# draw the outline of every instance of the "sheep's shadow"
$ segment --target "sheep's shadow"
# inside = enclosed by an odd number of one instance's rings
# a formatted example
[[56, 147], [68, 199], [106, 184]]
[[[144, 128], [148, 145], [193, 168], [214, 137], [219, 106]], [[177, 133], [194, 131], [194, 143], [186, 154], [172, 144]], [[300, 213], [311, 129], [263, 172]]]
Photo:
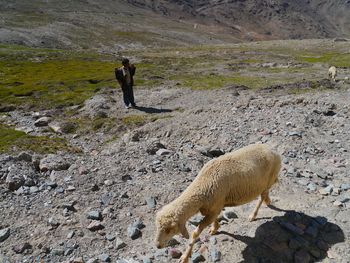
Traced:
[[134, 109], [145, 112], [146, 113], [152, 114], [163, 113], [171, 112], [174, 110], [168, 109], [161, 109], [150, 107], [139, 106], [135, 106]]
[[342, 230], [338, 225], [331, 223], [324, 217], [319, 216], [313, 217], [300, 212], [283, 210], [270, 205], [270, 208], [280, 211], [284, 211], [285, 215], [273, 217], [273, 220], [265, 223], [258, 227], [255, 233], [255, 238], [233, 234], [223, 231], [217, 233], [225, 234], [247, 244], [247, 246], [242, 253], [245, 263], [271, 263], [276, 262], [280, 263], [285, 262], [318, 262], [326, 258], [328, 249], [333, 245], [337, 243], [344, 242], [345, 238]]

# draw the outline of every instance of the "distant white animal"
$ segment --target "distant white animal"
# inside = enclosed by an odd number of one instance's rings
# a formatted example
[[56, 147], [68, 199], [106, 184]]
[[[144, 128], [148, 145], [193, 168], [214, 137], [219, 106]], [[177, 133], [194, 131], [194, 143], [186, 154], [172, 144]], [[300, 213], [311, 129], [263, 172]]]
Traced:
[[156, 232], [155, 243], [158, 248], [163, 248], [173, 236], [181, 233], [185, 238], [189, 238], [189, 234], [186, 228], [186, 223], [189, 218], [199, 212], [205, 217], [191, 235], [190, 243], [180, 260], [181, 263], [187, 263], [196, 240], [199, 236], [203, 229], [213, 223], [209, 233], [213, 235], [216, 233], [219, 227], [218, 217], [222, 209], [227, 206], [238, 206], [250, 202], [260, 195], [260, 199], [249, 219], [250, 221], [254, 220], [262, 203], [270, 204], [269, 191], [272, 185], [278, 181], [278, 176], [281, 166], [281, 156], [272, 150], [266, 145], [262, 144], [253, 144], [210, 161], [203, 167], [196, 178], [180, 196], [172, 202], [164, 207], [157, 213], [156, 220]]
[[328, 75], [331, 80], [335, 81], [335, 77], [337, 76], [337, 68], [335, 66], [331, 66], [328, 71]]

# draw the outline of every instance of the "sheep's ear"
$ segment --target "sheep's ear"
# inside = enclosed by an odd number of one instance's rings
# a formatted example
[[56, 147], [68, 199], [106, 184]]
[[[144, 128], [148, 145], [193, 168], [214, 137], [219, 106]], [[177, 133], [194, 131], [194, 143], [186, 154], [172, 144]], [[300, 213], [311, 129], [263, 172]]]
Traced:
[[185, 224], [183, 224], [179, 226], [180, 230], [181, 233], [184, 238], [189, 239], [189, 234], [186, 228]]

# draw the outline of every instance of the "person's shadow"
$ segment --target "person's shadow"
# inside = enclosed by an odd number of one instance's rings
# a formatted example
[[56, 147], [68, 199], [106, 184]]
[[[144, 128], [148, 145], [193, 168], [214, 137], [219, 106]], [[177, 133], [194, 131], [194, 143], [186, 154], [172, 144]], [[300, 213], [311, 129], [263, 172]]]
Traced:
[[237, 235], [222, 231], [217, 234], [225, 234], [247, 244], [247, 246], [242, 253], [245, 263], [273, 263], [296, 262], [317, 262], [327, 257], [327, 252], [330, 247], [337, 243], [344, 242], [345, 238], [342, 230], [338, 225], [331, 223], [324, 217], [319, 216], [313, 217], [307, 215], [301, 212], [282, 210], [273, 206], [268, 206], [276, 210], [286, 212], [283, 216], [275, 216], [272, 221], [267, 222], [258, 227], [253, 238], [246, 236]]
[[171, 112], [174, 110], [168, 109], [160, 109], [151, 107], [135, 106], [134, 109], [145, 112], [146, 113], [153, 114], [164, 113]]

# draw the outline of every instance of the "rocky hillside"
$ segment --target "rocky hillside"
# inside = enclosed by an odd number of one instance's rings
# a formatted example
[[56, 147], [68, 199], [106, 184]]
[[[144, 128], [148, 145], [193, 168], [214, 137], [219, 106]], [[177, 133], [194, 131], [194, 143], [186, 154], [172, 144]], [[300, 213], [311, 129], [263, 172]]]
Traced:
[[130, 0], [128, 1], [138, 6], [144, 6], [163, 14], [167, 16], [176, 17], [180, 19], [193, 19], [204, 24], [213, 24], [219, 28], [223, 28], [233, 35], [237, 35], [243, 39], [264, 39], [277, 38], [288, 39], [336, 37], [337, 36], [349, 36], [350, 32], [350, 2], [346, 0], [332, 0], [320, 1], [316, 0], [308, 1], [265, 0], [261, 1], [252, 0], [244, 1], [237, 0], [225, 1], [221, 0], [211, 1], [207, 0], [201, 1], [185, 1], [173, 0], [165, 1], [143, 0]]
[[[262, 206], [255, 221], [249, 223], [247, 219], [256, 202], [236, 207], [227, 208], [220, 214], [220, 230], [215, 236], [209, 236], [206, 228], [195, 246], [191, 262], [242, 262], [302, 263], [317, 262], [348, 263], [350, 246], [350, 186], [349, 182], [350, 148], [350, 66], [348, 42], [334, 42], [330, 40], [269, 41], [231, 45], [181, 47], [176, 49], [144, 49], [130, 51], [137, 66], [135, 96], [138, 107], [129, 109], [123, 107], [121, 90], [115, 88], [113, 77], [113, 59], [106, 55], [11, 46], [1, 48], [3, 76], [0, 85], [0, 263], [30, 262], [91, 263], [176, 263], [184, 250], [187, 240], [176, 235], [165, 249], [156, 249], [154, 241], [156, 211], [179, 195], [193, 180], [205, 163], [216, 157], [253, 143], [267, 143], [281, 154], [283, 163], [279, 176], [279, 183], [271, 190], [272, 207]], [[336, 81], [326, 79], [329, 64], [336, 65], [339, 71]], [[186, 226], [191, 232], [202, 218], [199, 214], [191, 218]]]
[[236, 42], [240, 40], [317, 38], [340, 37], [349, 37], [350, 31], [350, 2], [346, 0], [306, 1], [265, 0], [261, 1], [250, 0], [246, 1], [183, 1], [173, 0], [165, 1], [143, 0], [103, 0], [99, 1], [83, 0], [76, 0], [65, 2], [54, 0], [12, 1], [0, 0], [0, 43], [22, 44], [30, 46], [75, 48], [82, 49], [96, 48], [103, 51], [114, 52], [128, 47], [163, 46], [170, 46], [182, 44], [195, 44]]

